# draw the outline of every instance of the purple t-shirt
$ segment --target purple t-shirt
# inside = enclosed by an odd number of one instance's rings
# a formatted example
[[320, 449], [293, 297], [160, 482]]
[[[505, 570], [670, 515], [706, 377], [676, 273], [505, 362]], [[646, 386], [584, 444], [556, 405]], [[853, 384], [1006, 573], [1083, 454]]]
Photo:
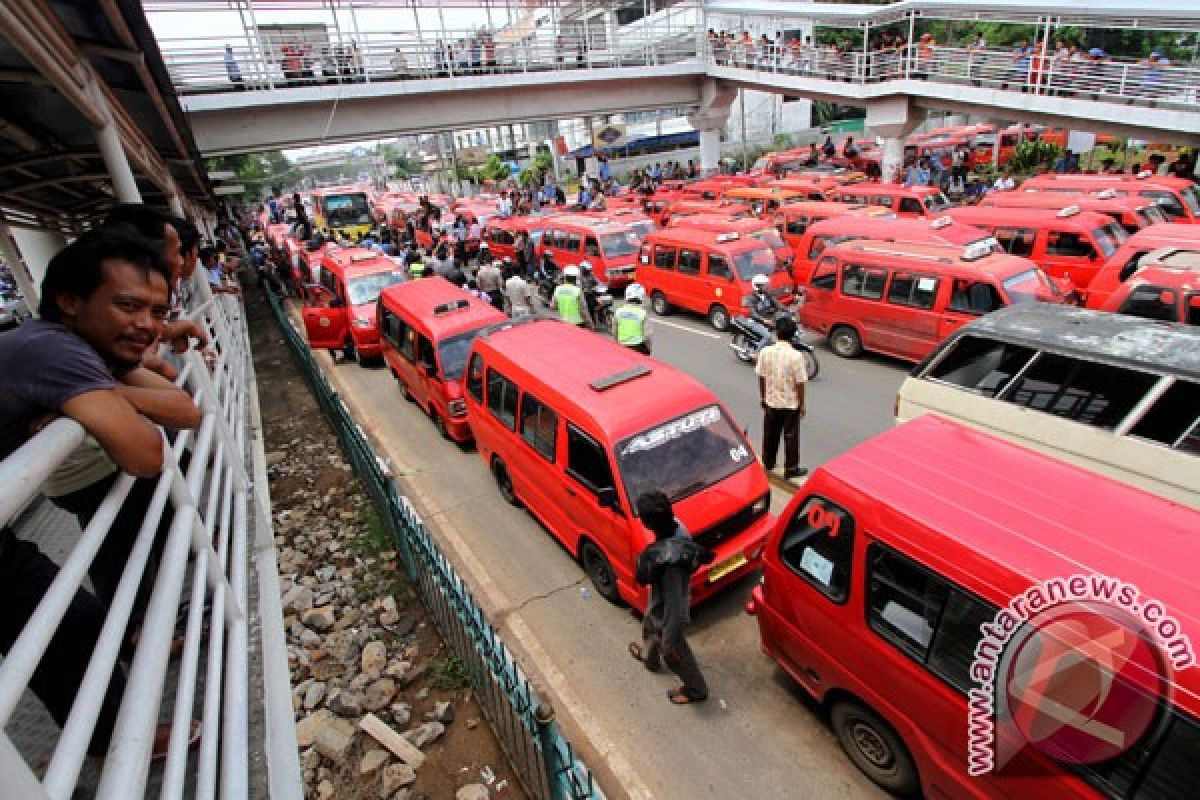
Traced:
[[49, 412], [59, 412], [67, 401], [88, 391], [113, 388], [116, 384], [112, 371], [98, 353], [83, 339], [61, 324], [35, 319], [26, 322], [13, 331], [0, 335], [0, 458], [5, 458], [28, 439], [30, 423]]

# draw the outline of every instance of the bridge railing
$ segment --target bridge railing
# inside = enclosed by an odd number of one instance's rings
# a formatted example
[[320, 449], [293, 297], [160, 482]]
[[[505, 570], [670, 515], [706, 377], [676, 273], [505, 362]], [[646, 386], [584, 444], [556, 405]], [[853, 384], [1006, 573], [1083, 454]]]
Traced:
[[1009, 50], [912, 45], [902, 49], [864, 53], [860, 51], [840, 52], [827, 48], [769, 49], [716, 46], [710, 41], [705, 48], [705, 60], [713, 65], [863, 84], [907, 79], [1093, 100], [1193, 108], [1200, 97], [1200, 68], [1193, 66], [1155, 65], [1142, 60], [1111, 58], [1100, 60], [1034, 54], [1019, 57]]
[[675, 24], [641, 28], [636, 34], [609, 39], [599, 36], [531, 36], [519, 41], [499, 41], [489, 44], [474, 31], [449, 31], [444, 38], [419, 37], [414, 34], [387, 34], [367, 33], [354, 37], [331, 38], [328, 43], [290, 46], [291, 50], [267, 49], [249, 36], [235, 42], [226, 37], [161, 41], [164, 59], [176, 90], [182, 94], [269, 89], [555, 71], [650, 66], [697, 59], [696, 29]]
[[[65, 560], [48, 590], [0, 665], [0, 724], [9, 728], [0, 738], [0, 795], [31, 800], [72, 798], [115, 671], [132, 654], [95, 796], [101, 800], [123, 800], [147, 795], [156, 730], [163, 718], [170, 722], [170, 737], [160, 775], [162, 798], [246, 798], [249, 791], [250, 709], [265, 707], [266, 740], [268, 769], [274, 797], [299, 796], [300, 778], [286, 659], [281, 646], [258, 673], [264, 683], [252, 692], [247, 658], [259, 643], [251, 641], [248, 549], [254, 531], [270, 516], [265, 482], [255, 483], [248, 465], [254, 444], [249, 428], [250, 405], [248, 337], [236, 298], [209, 298], [191, 316], [208, 329], [215, 359], [210, 365], [199, 352], [188, 352], [176, 383], [191, 395], [204, 414], [199, 428], [164, 436], [164, 466], [137, 532], [111, 529], [135, 482], [130, 475], [120, 475]], [[107, 536], [137, 535], [70, 712], [45, 767], [27, 763], [16, 747], [24, 732], [9, 723]], [[84, 430], [74, 421], [61, 417], [0, 463], [0, 522], [8, 526], [39, 490], [42, 483], [84, 440]], [[153, 576], [153, 589], [133, 646], [131, 618], [142, 580]], [[254, 635], [282, 637], [282, 616], [260, 612]], [[172, 668], [181, 599], [187, 603], [182, 646]], [[198, 751], [188, 766], [194, 719], [200, 721]], [[277, 601], [278, 586], [260, 586]]]

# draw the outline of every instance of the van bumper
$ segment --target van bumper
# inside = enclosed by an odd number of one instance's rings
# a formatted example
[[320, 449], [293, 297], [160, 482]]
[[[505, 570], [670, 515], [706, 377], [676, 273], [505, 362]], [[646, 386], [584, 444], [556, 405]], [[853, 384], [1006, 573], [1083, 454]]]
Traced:
[[[723, 590], [760, 566], [766, 539], [776, 523], [776, 516], [767, 512], [735, 537], [718, 547], [716, 561], [694, 574], [691, 586], [692, 601], [693, 605]], [[745, 561], [735, 568], [726, 571], [724, 565], [740, 557]]]

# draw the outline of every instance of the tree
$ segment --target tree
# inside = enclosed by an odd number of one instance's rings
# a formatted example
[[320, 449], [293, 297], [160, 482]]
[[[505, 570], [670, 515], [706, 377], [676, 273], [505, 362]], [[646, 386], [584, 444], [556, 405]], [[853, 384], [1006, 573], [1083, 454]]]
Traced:
[[499, 181], [508, 179], [512, 174], [509, 165], [502, 161], [498, 154], [490, 154], [484, 165], [479, 168], [479, 174], [483, 180]]
[[279, 194], [298, 177], [299, 173], [286, 158], [280, 150], [269, 151], [211, 158], [206, 160], [206, 171], [233, 171], [234, 176], [233, 182], [247, 186], [247, 196], [252, 199], [261, 198], [272, 193]]

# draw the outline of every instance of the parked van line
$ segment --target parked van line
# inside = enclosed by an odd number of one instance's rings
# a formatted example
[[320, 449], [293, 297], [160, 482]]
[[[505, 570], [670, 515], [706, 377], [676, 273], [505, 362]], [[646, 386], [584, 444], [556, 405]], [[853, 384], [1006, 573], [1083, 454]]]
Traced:
[[792, 295], [794, 288], [790, 273], [778, 266], [774, 253], [767, 244], [734, 231], [720, 232], [681, 228], [669, 228], [652, 234], [643, 242], [638, 258], [637, 279], [650, 298], [651, 307], [659, 315], [670, 314], [676, 307], [705, 316], [717, 331], [728, 329], [732, 316], [745, 316], [748, 312], [744, 304], [753, 290], [751, 280], [759, 274], [768, 276], [771, 290], [780, 296]]
[[497, 326], [510, 324], [507, 316], [485, 301], [470, 294], [441, 277], [436, 276], [390, 286], [381, 293], [378, 310], [384, 360], [406, 398], [415, 403], [430, 417], [443, 437], [460, 442], [469, 441], [471, 436], [462, 386], [462, 377], [470, 347], [475, 337]]
[[738, 187], [726, 190], [720, 197], [724, 203], [743, 206], [749, 209], [756, 217], [768, 217], [782, 205], [791, 201], [807, 199], [803, 193], [786, 189], [767, 187]]
[[1151, 252], [1164, 247], [1173, 247], [1194, 252], [1200, 252], [1200, 226], [1168, 223], [1144, 229], [1132, 235], [1100, 268], [1090, 283], [1083, 291], [1088, 307], [1101, 308], [1113, 292], [1118, 291], [1122, 283], [1134, 275], [1145, 257]]
[[900, 184], [878, 183], [862, 183], [844, 186], [832, 193], [832, 199], [842, 202], [884, 207], [901, 217], [926, 217], [942, 215], [952, 205], [939, 188], [930, 186], [904, 186]]
[[[1195, 794], [1196, 765], [1191, 756], [1200, 740], [1200, 669], [1164, 670], [1160, 714], [1139, 741], [1126, 743], [1118, 755], [1097, 764], [1063, 764], [1033, 746], [1016, 747], [1004, 768], [969, 776], [969, 692], [979, 690], [981, 671], [974, 670], [983, 624], [1036, 587], [1082, 574], [1116, 579], [1143, 592], [1142, 601], [1156, 600], [1186, 634], [1200, 628], [1195, 572], [1177, 566], [1192, 563], [1200, 513], [956, 423], [929, 414], [870, 439], [819, 467], [780, 517], [764, 551], [762, 584], [753, 590], [750, 609], [757, 617], [763, 648], [828, 712], [835, 734], [853, 762], [877, 784], [896, 794], [948, 798], [1190, 798]], [[1089, 637], [1086, 660], [1096, 663], [1126, 662], [1100, 637]], [[1112, 670], [1112, 691], [1132, 691], [1130, 670]], [[1133, 620], [1112, 628], [1138, 637]], [[1131, 536], [1131, 526], [1152, 535]]]
[[1136, 195], [1159, 203], [1170, 220], [1174, 222], [1200, 224], [1200, 189], [1192, 181], [1172, 176], [1161, 176], [1144, 172], [1135, 176], [1123, 175], [1043, 175], [1031, 177], [1021, 184], [1021, 188], [1028, 191], [1093, 192], [1109, 191], [1119, 195]]
[[710, 390], [683, 372], [579, 328], [543, 318], [493, 331], [474, 340], [465, 379], [468, 420], [479, 450], [506, 501], [526, 507], [578, 559], [600, 595], [644, 611], [648, 592], [634, 580], [634, 559], [654, 538], [636, 516], [636, 498], [648, 490], [662, 490], [672, 499], [675, 514], [697, 541], [716, 551], [716, 560], [692, 576], [692, 601], [696, 604], [757, 567], [764, 539], [773, 522], [766, 475], [733, 417]]
[[1065, 298], [1031, 260], [994, 252], [987, 242], [960, 248], [954, 246], [852, 240], [826, 248], [809, 285], [800, 314], [804, 326], [827, 336], [832, 350], [841, 357], [854, 358], [869, 350], [912, 361], [922, 359], [943, 339], [978, 316], [1015, 303], [1064, 302]]
[[1102, 305], [1088, 305], [1101, 310], [1167, 322], [1176, 322], [1200, 326], [1200, 251], [1184, 250], [1177, 248], [1164, 248], [1148, 254], [1134, 274], [1117, 288]]
[[1058, 211], [1070, 207], [1077, 207], [1082, 210], [1106, 214], [1111, 217], [1131, 234], [1152, 225], [1165, 223], [1169, 221], [1158, 203], [1130, 195], [1117, 195], [1108, 189], [1095, 194], [1083, 192], [1070, 193], [1064, 192], [994, 192], [984, 196], [979, 205], [1006, 208], [1040, 209]]
[[1122, 315], [1039, 305], [1013, 307], [991, 314], [960, 330], [919, 365], [902, 385], [897, 398], [897, 419], [904, 422], [930, 410], [1176, 501], [1200, 508], [1200, 330]]
[[364, 248], [327, 248], [320, 265], [318, 285], [307, 286], [305, 304], [301, 311], [310, 347], [316, 349], [341, 350], [347, 358], [376, 359], [382, 355], [377, 323], [376, 302], [383, 289], [406, 279], [402, 267], [390, 258], [378, 252]]
[[1032, 259], [1051, 276], [1069, 278], [1076, 287], [1086, 288], [1106, 260], [1111, 257], [1128, 237], [1128, 233], [1108, 215], [1069, 207], [1052, 214], [1042, 210], [974, 206], [949, 208], [945, 213], [954, 219], [990, 232], [1006, 252]]
[[896, 217], [883, 207], [872, 207], [864, 205], [825, 201], [807, 200], [783, 205], [771, 218], [784, 240], [793, 250], [801, 244], [803, 235], [811, 225], [828, 218], [847, 215], [861, 217], [886, 216], [892, 218]]
[[793, 261], [793, 254], [791, 249], [774, 226], [766, 220], [751, 218], [732, 219], [718, 214], [696, 214], [685, 216], [676, 216], [671, 220], [670, 228], [696, 229], [719, 233], [734, 231], [744, 237], [757, 240], [767, 245], [775, 255], [778, 268], [790, 271]]

